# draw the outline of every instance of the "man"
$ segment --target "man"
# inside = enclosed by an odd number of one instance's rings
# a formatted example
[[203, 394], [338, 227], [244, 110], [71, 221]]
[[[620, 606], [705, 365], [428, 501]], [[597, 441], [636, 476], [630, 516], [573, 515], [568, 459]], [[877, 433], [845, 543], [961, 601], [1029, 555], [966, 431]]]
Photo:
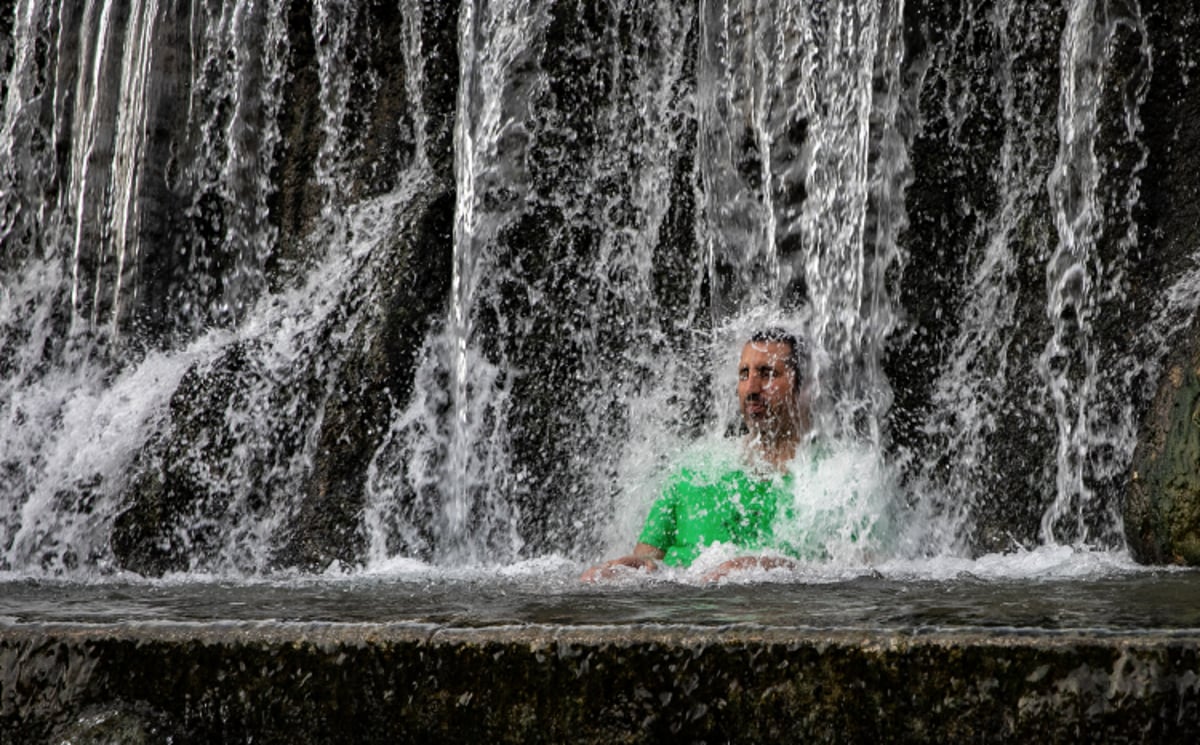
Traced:
[[[787, 468], [811, 433], [810, 388], [805, 384], [801, 359], [804, 349], [796, 338], [780, 328], [756, 332], [744, 346], [739, 360], [737, 392], [741, 414], [746, 427], [744, 466], [713, 475], [682, 470], [655, 503], [632, 553], [587, 570], [580, 579], [589, 582], [612, 577], [628, 569], [654, 571], [662, 564], [687, 566], [707, 547], [717, 542], [744, 550], [779, 550], [790, 554], [787, 546], [774, 543], [773, 526], [791, 478]], [[790, 559], [777, 555], [742, 555], [724, 562], [704, 576], [709, 580], [716, 580], [732, 572], [755, 568], [768, 569], [793, 565]]]

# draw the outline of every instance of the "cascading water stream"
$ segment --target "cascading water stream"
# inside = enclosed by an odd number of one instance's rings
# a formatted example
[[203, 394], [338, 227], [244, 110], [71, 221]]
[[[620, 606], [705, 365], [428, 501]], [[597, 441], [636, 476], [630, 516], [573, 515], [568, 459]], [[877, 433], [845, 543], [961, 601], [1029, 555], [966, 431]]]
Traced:
[[[47, 563], [60, 567], [103, 560], [103, 538], [66, 492], [77, 486], [85, 507], [112, 497], [102, 480], [118, 472], [120, 459], [136, 447], [141, 409], [101, 403], [114, 355], [106, 348], [119, 342], [119, 326], [129, 319], [135, 306], [141, 258], [143, 164], [151, 109], [150, 56], [158, 36], [156, 3], [137, 3], [126, 9], [116, 3], [62, 4], [30, 1], [16, 6], [14, 73], [7, 88], [2, 139], [7, 156], [3, 171], [5, 265], [13, 267], [3, 282], [0, 351], [6, 373], [0, 392], [3, 415], [4, 491], [11, 496], [0, 519], [4, 564]], [[122, 444], [95, 449], [72, 439], [68, 428], [87, 428], [126, 435]], [[48, 45], [56, 28], [80, 28]], [[66, 552], [50, 549], [61, 539]]]
[[[194, 2], [191, 27], [178, 27], [158, 3], [44, 3], [31, 0], [17, 7], [16, 43], [22, 48], [5, 101], [4, 149], [12, 156], [4, 166], [5, 246], [29, 251], [4, 257], [15, 266], [4, 282], [0, 352], [6, 372], [0, 398], [4, 418], [5, 506], [0, 537], [4, 566], [40, 566], [47, 571], [104, 570], [113, 566], [108, 533], [130, 487], [131, 466], [162, 421], [162, 411], [190, 365], [220, 349], [202, 339], [197, 349], [141, 357], [145, 332], [195, 329], [204, 323], [242, 313], [262, 287], [264, 249], [274, 237], [265, 215], [271, 187], [268, 172], [279, 137], [277, 122], [286, 41], [279, 6], [217, 8]], [[164, 223], [182, 229], [171, 209], [199, 218], [200, 231], [172, 236], [184, 263], [145, 248], [147, 240], [161, 240]], [[165, 156], [160, 137], [174, 122], [185, 135]], [[49, 64], [40, 69], [32, 47], [56, 37]], [[163, 92], [190, 91], [187, 106], [164, 102]], [[145, 279], [175, 275], [164, 295]], [[175, 199], [173, 188], [190, 190], [191, 207]], [[26, 190], [34, 185], [52, 197], [35, 201]], [[171, 308], [149, 307], [169, 299]]]
[[[963, 25], [939, 54], [968, 63], [981, 37], [996, 46], [999, 74], [978, 80], [949, 78], [941, 68], [924, 69], [922, 87], [945, 92], [940, 115], [954, 144], [992, 118], [1002, 121], [1000, 146], [976, 178], [985, 178], [996, 197], [971, 203], [965, 194], [955, 196], [964, 229], [957, 240], [969, 249], [961, 262], [962, 291], [951, 325], [955, 330], [934, 385], [924, 431], [942, 452], [921, 464], [915, 489], [931, 496], [924, 506], [940, 516], [938, 531], [970, 542], [970, 536], [1001, 549], [1031, 542], [1014, 536], [1024, 531], [996, 532], [997, 514], [1037, 523], [1040, 543], [1114, 547], [1122, 544], [1116, 487], [1131, 456], [1136, 435], [1135, 379], [1148, 374], [1162, 352], [1098, 341], [1098, 330], [1132, 314], [1125, 304], [1125, 270], [1137, 250], [1136, 209], [1139, 177], [1147, 152], [1138, 139], [1149, 71], [1149, 53], [1137, 5], [1076, 2], [1066, 7], [1056, 48], [1061, 75], [1052, 78], [1028, 67], [1028, 60], [1049, 53], [1048, 38], [1037, 34], [1041, 5], [1015, 1], [998, 4], [983, 24]], [[1100, 108], [1116, 43], [1132, 43], [1141, 66], [1127, 70], [1119, 131], [1101, 130], [1110, 115]], [[1052, 79], [1057, 90], [1053, 140], [1047, 134], [1046, 90]], [[999, 493], [1023, 490], [1031, 495], [1028, 506], [1014, 510], [1003, 505]], [[1054, 443], [1054, 460], [1046, 460], [1043, 450], [1025, 454], [1023, 443]], [[1122, 158], [1102, 159], [1099, 150], [1117, 141]], [[976, 16], [973, 2], [962, 5], [963, 19]], [[1152, 325], [1161, 328], [1167, 317], [1155, 310]], [[1005, 460], [1025, 465], [1005, 471], [997, 465]], [[1035, 279], [1044, 280], [1044, 289], [1032, 289]], [[1101, 186], [1105, 178], [1123, 186]]]
[[[903, 253], [895, 242], [904, 225], [903, 190], [908, 162], [903, 139], [896, 134], [902, 49], [899, 32], [904, 3], [754, 3], [729, 1], [705, 3], [699, 99], [699, 168], [705, 203], [700, 231], [709, 257], [714, 310], [719, 316], [752, 308], [808, 305], [818, 379], [837, 408], [823, 427], [836, 432], [862, 431], [877, 447], [882, 444], [881, 419], [891, 402], [881, 362], [885, 342], [896, 324], [886, 277], [903, 267]], [[868, 231], [868, 205], [874, 210]]]
[[537, 39], [547, 18], [531, 0], [481, 3], [464, 0], [460, 12], [460, 59], [462, 64], [455, 135], [455, 168], [458, 197], [455, 216], [454, 257], [448, 330], [451, 379], [451, 422], [445, 475], [449, 488], [443, 491], [439, 530], [444, 560], [478, 562], [480, 545], [470, 540], [473, 515], [495, 525], [511, 526], [514, 522], [513, 507], [500, 479], [494, 477], [509, 470], [506, 460], [504, 360], [491, 361], [480, 352], [475, 320], [478, 304], [485, 301], [487, 274], [496, 270], [489, 249], [501, 232], [517, 218], [528, 182], [520, 146], [527, 141], [528, 103], [540, 84], [536, 67]]
[[[329, 0], [309, 4], [92, 0], [83, 4], [22, 0], [12, 12], [0, 140], [0, 423], [0, 549], [4, 568], [62, 573], [115, 570], [143, 551], [160, 570], [262, 573], [275, 566], [382, 565], [399, 556], [446, 566], [505, 564], [546, 553], [579, 558], [628, 542], [664, 468], [701, 433], [736, 429], [727, 357], [750, 325], [778, 321], [810, 332], [823, 433], [864, 442], [875, 458], [894, 457], [910, 476], [902, 501], [926, 528], [914, 554], [1048, 544], [1120, 547], [1119, 483], [1135, 444], [1138, 408], [1172, 334], [1197, 304], [1189, 276], [1172, 276], [1170, 297], [1144, 314], [1148, 340], [1136, 352], [1121, 348], [1129, 267], [1138, 252], [1138, 189], [1147, 154], [1140, 118], [1150, 75], [1148, 33], [1138, 3], [962, 0], [945, 30], [900, 1], [730, 0], [570, 3], [543, 0], [464, 0], [452, 7], [407, 0], [388, 10]], [[1011, 539], [977, 531], [977, 521], [1014, 511], [1022, 513]], [[1134, 71], [1117, 70], [1115, 48], [1140, 48]], [[932, 274], [949, 297], [911, 297]], [[953, 177], [945, 199], [929, 198], [929, 182]], [[919, 359], [905, 370], [891, 355], [899, 348]], [[1116, 117], [1111, 87], [1125, 73]]]
[[[1118, 31], [1128, 26], [1141, 39], [1145, 34], [1136, 2], [1128, 6], [1133, 15], [1127, 17], [1117, 5], [1093, 0], [1071, 4], [1063, 37], [1061, 57], [1062, 80], [1058, 112], [1059, 153], [1048, 183], [1058, 241], [1047, 263], [1047, 309], [1053, 332], [1039, 361], [1039, 371], [1047, 385], [1058, 432], [1054, 499], [1041, 520], [1041, 538], [1045, 543], [1123, 544], [1120, 515], [1113, 505], [1097, 498], [1096, 487], [1114, 474], [1111, 456], [1098, 460], [1096, 451], [1121, 453], [1120, 462], [1128, 462], [1135, 444], [1136, 424], [1131, 405], [1112, 392], [1127, 387], [1126, 371], [1133, 363], [1125, 350], [1101, 348], [1094, 331], [1104, 313], [1119, 313], [1126, 296], [1125, 266], [1136, 243], [1136, 225], [1131, 216], [1136, 203], [1128, 199], [1117, 206], [1125, 215], [1106, 215], [1100, 184], [1102, 165], [1098, 154], [1100, 94], [1107, 82], [1106, 52]], [[1131, 139], [1137, 136], [1140, 100], [1136, 96], [1125, 104], [1126, 135]], [[1105, 236], [1109, 224], [1130, 226], [1125, 235]], [[1102, 252], [1101, 239], [1115, 243], [1115, 252]]]
[[344, 145], [344, 125], [353, 76], [349, 65], [344, 63], [348, 55], [348, 39], [355, 21], [355, 3], [338, 0], [323, 0], [314, 4], [313, 35], [316, 41], [320, 86], [322, 98], [320, 109], [323, 115], [321, 124], [322, 140], [315, 166], [315, 178], [325, 192], [320, 222], [327, 227], [337, 222], [344, 206], [346, 188], [344, 175], [338, 171], [345, 163], [340, 151]]
[[404, 48], [404, 58], [407, 64], [405, 79], [405, 90], [411, 105], [413, 147], [415, 166], [424, 169], [430, 168], [428, 145], [429, 118], [422, 93], [425, 80], [425, 50], [422, 39], [421, 32], [425, 22], [425, 14], [421, 4], [414, 3], [405, 7], [408, 11], [403, 18]]
[[[1042, 145], [1036, 131], [1040, 91], [1045, 82], [1022, 68], [1019, 61], [1037, 54], [1037, 39], [1027, 28], [1037, 13], [1017, 0], [999, 3], [986, 18], [996, 39], [998, 68], [991, 80], [949, 79], [942, 70], [923, 68], [922, 85], [945, 84], [946, 90], [942, 105], [952, 141], [961, 141], [973, 115], [993, 96], [1003, 125], [999, 151], [987, 172], [975, 176], [985, 180], [999, 197], [995, 207], [974, 208], [963, 199], [959, 212], [979, 209], [979, 218], [972, 229], [963, 264], [963, 302], [958, 311], [958, 328], [933, 387], [932, 410], [923, 427], [942, 453], [922, 464], [917, 489], [933, 495], [923, 507], [933, 513], [925, 517], [940, 534], [962, 542], [969, 534], [973, 512], [1005, 486], [996, 481], [995, 460], [1005, 421], [1018, 421], [1026, 404], [1015, 393], [1024, 383], [1020, 344], [1021, 264], [1032, 261], [1021, 254], [1024, 236], [1040, 237], [1037, 223], [1045, 196]], [[970, 35], [957, 41], [945, 54], [953, 62], [972, 52]], [[963, 5], [964, 19], [980, 15], [973, 2]], [[984, 34], [984, 29], [972, 29], [969, 33]]]
[[193, 332], [206, 323], [228, 324], [241, 319], [264, 287], [264, 263], [277, 234], [269, 217], [268, 199], [272, 192], [271, 171], [281, 139], [278, 120], [284, 90], [287, 50], [284, 3], [280, 0], [248, 4], [232, 3], [213, 8], [202, 0], [192, 0], [190, 92], [187, 116], [188, 130], [194, 133], [192, 161], [183, 169], [184, 191], [192, 196], [187, 215], [201, 224], [202, 232], [192, 240], [189, 272], [184, 282], [200, 285], [187, 294], [198, 296]]
[[[640, 39], [644, 54], [629, 65], [618, 63], [598, 74], [614, 101], [588, 101], [596, 109], [583, 130], [572, 119], [572, 87], [591, 82], [583, 76], [568, 78], [542, 55], [551, 6], [529, 3], [464, 3], [459, 20], [461, 74], [455, 135], [456, 193], [454, 260], [448, 319], [426, 342], [415, 398], [392, 432], [403, 444], [404, 484], [386, 475], [391, 455], [376, 461], [372, 502], [391, 499], [393, 506], [380, 505], [381, 525], [391, 526], [373, 536], [372, 562], [388, 557], [389, 536], [419, 555], [450, 563], [510, 562], [527, 543], [518, 528], [532, 488], [516, 453], [531, 446], [509, 435], [531, 408], [550, 418], [572, 416], [565, 444], [539, 443], [538, 448], [559, 447], [571, 467], [570, 484], [552, 479], [544, 486], [563, 490], [558, 515], [545, 516], [568, 550], [577, 549], [590, 515], [606, 511], [585, 492], [614, 477], [614, 466], [629, 443], [623, 438], [647, 380], [638, 374], [651, 347], [668, 343], [655, 313], [656, 252], [669, 206], [662, 198], [676, 177], [674, 162], [653, 155], [681, 151], [677, 111], [691, 14], [666, 3], [644, 9], [635, 3], [613, 5], [602, 18], [609, 31], [591, 44], [615, 46], [609, 52], [618, 60], [618, 27]], [[543, 155], [544, 142], [594, 142], [585, 168], [576, 170], [556, 193], [544, 191], [544, 171], [573, 168], [568, 150]], [[560, 268], [513, 242], [514, 232], [539, 220], [565, 251]], [[567, 289], [582, 305], [547, 318], [549, 297]], [[696, 292], [687, 291], [682, 313], [695, 315]], [[595, 226], [594, 235], [574, 234], [581, 226]], [[552, 329], [560, 322], [569, 327], [568, 336]], [[587, 360], [574, 368], [575, 354]]]

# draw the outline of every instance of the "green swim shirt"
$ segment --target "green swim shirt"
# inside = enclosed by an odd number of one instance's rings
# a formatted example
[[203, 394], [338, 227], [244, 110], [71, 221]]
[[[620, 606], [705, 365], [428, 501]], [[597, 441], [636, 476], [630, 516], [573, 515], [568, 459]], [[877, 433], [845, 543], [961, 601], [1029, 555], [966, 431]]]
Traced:
[[716, 475], [682, 467], [671, 479], [660, 498], [653, 504], [638, 541], [664, 550], [663, 562], [668, 565], [686, 567], [694, 561], [704, 548], [717, 542], [733, 544], [743, 551], [775, 549], [792, 556], [796, 553], [787, 545], [775, 540], [773, 528], [780, 505], [790, 505], [792, 478], [790, 474], [767, 479], [755, 478], [741, 470], [732, 470]]

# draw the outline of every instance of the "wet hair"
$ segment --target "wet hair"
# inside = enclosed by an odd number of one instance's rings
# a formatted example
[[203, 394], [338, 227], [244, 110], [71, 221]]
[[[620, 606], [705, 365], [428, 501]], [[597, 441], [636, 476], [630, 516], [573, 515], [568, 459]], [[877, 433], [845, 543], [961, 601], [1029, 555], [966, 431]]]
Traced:
[[800, 337], [781, 327], [767, 327], [753, 331], [747, 343], [785, 343], [789, 345], [790, 350], [784, 362], [794, 373], [795, 386], [797, 390], [803, 385], [805, 374], [805, 358], [809, 352], [806, 342]]

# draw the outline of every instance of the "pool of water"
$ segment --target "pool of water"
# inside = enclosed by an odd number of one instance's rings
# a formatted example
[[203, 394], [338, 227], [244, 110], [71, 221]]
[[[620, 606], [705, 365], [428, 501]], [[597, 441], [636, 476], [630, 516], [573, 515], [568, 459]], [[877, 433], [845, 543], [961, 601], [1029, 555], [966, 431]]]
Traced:
[[533, 624], [590, 625], [685, 624], [695, 626], [757, 625], [796, 628], [890, 631], [1000, 630], [1101, 633], [1200, 634], [1200, 571], [1140, 567], [1107, 556], [1042, 554], [963, 561], [944, 560], [839, 570], [823, 567], [745, 576], [713, 585], [690, 573], [638, 575], [595, 586], [578, 582], [580, 566], [568, 561], [540, 560], [508, 568], [449, 571], [413, 564], [334, 576], [285, 576], [239, 579], [187, 576], [153, 580], [130, 577], [82, 581], [0, 575], [0, 626], [48, 622], [103, 623], [257, 621], [344, 623], [406, 622], [466, 627]]

